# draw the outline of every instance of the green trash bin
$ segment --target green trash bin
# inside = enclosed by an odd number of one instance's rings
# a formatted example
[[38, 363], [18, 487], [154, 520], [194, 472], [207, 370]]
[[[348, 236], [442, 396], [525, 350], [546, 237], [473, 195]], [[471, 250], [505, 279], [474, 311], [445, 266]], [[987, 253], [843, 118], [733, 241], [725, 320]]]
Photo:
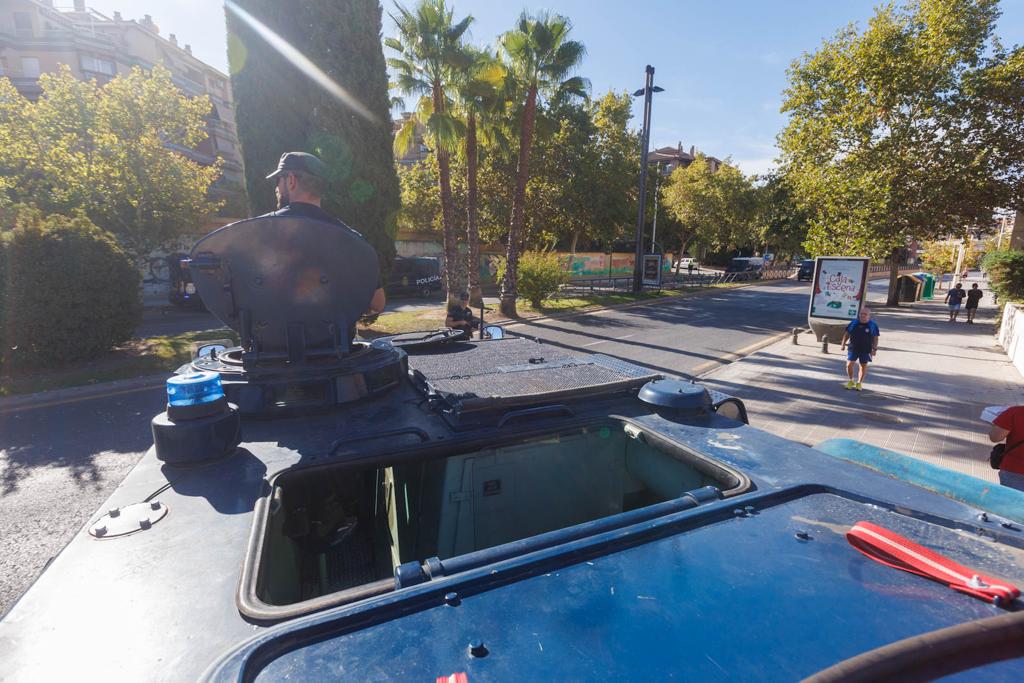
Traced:
[[935, 277], [931, 274], [922, 272], [912, 274], [923, 282], [922, 286], [921, 299], [930, 300], [934, 298]]
[[922, 293], [922, 298], [930, 300], [934, 299], [935, 277], [929, 273], [924, 273], [925, 281], [923, 295]]

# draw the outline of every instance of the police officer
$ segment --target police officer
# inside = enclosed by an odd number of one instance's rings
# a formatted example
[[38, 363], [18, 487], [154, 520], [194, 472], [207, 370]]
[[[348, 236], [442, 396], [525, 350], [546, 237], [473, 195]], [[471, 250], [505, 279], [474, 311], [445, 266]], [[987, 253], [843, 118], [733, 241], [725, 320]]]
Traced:
[[[300, 217], [323, 221], [351, 230], [351, 228], [329, 214], [320, 207], [327, 175], [326, 165], [315, 155], [303, 152], [286, 152], [280, 158], [277, 169], [265, 178], [275, 180], [278, 210], [264, 215], [269, 216]], [[369, 306], [369, 313], [381, 313], [385, 308], [385, 293], [383, 287], [377, 287]]]

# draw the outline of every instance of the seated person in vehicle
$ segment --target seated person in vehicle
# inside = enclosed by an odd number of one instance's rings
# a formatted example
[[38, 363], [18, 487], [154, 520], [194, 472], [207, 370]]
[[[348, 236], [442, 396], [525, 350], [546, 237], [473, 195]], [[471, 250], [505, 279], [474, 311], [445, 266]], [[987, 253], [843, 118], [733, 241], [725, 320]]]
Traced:
[[458, 303], [453, 303], [448, 306], [447, 315], [445, 323], [446, 327], [458, 330], [462, 330], [466, 336], [470, 336], [473, 330], [478, 328], [480, 320], [474, 316], [468, 305], [469, 300], [469, 296], [467, 292], [462, 292]]

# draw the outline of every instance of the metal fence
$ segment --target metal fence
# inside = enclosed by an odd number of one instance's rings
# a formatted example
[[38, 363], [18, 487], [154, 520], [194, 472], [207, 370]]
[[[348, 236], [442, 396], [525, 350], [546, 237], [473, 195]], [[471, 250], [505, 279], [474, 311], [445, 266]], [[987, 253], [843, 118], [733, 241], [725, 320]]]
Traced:
[[[785, 267], [787, 268], [765, 269], [759, 273], [749, 272], [730, 273], [718, 272], [708, 273], [692, 272], [668, 273], [664, 275], [661, 286], [644, 286], [649, 290], [699, 288], [734, 282], [746, 282], [758, 280], [776, 280], [789, 278], [795, 274], [797, 267]], [[571, 280], [560, 288], [558, 296], [586, 296], [603, 293], [628, 292], [632, 290], [633, 277], [587, 278]]]

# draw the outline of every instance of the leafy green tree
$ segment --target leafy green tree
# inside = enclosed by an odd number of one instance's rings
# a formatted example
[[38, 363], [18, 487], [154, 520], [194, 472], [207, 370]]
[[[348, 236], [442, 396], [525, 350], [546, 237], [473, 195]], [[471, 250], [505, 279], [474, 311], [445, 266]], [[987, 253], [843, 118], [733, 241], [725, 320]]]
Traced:
[[620, 237], [633, 228], [637, 196], [636, 179], [639, 163], [636, 151], [639, 147], [639, 132], [628, 128], [632, 113], [632, 100], [628, 93], [617, 94], [609, 92], [593, 104], [591, 109], [595, 130], [589, 165], [595, 172], [588, 201], [592, 214], [590, 231], [582, 236], [608, 243]]
[[141, 273], [111, 234], [97, 227], [79, 210], [74, 217], [44, 214], [40, 210], [19, 205], [4, 213], [0, 239], [0, 367], [16, 368], [59, 365], [95, 357], [130, 338], [141, 317], [141, 303], [138, 296]]
[[780, 257], [785, 256], [792, 257], [803, 253], [803, 244], [806, 240], [809, 227], [808, 216], [796, 204], [782, 176], [776, 172], [766, 175], [763, 183], [756, 189], [758, 205], [758, 214], [756, 220], [758, 227], [758, 242], [765, 245]]
[[1024, 300], [1024, 251], [1003, 249], [991, 252], [985, 255], [981, 263], [982, 267], [989, 275], [991, 288], [999, 298], [1006, 302]]
[[727, 161], [714, 170], [706, 156], [699, 154], [689, 166], [675, 169], [663, 189], [663, 204], [668, 213], [678, 221], [681, 226], [679, 236], [680, 254], [684, 253], [693, 241], [697, 241], [713, 249], [720, 249], [750, 245], [758, 239], [755, 224], [758, 206], [756, 194], [751, 181]]
[[584, 44], [567, 39], [572, 27], [569, 20], [560, 16], [541, 13], [534, 18], [523, 11], [514, 29], [503, 34], [499, 41], [506, 64], [520, 92], [524, 93], [520, 122], [517, 170], [506, 258], [507, 264], [501, 286], [501, 310], [505, 315], [516, 316], [518, 260], [524, 234], [526, 194], [538, 101], [546, 97], [555, 99], [573, 94], [585, 96], [588, 85], [581, 77], [568, 77], [582, 60], [585, 53]]
[[988, 223], [996, 207], [1021, 205], [1024, 200], [1024, 55], [1019, 47], [1008, 52], [993, 35], [999, 12], [997, 0], [911, 0], [905, 7], [881, 6], [862, 33], [853, 24], [791, 65], [783, 109], [791, 119], [779, 138], [787, 181], [801, 207], [811, 216], [806, 248], [815, 256], [826, 252], [893, 256], [888, 305], [897, 305], [898, 257], [909, 239], [936, 238]]
[[450, 302], [457, 300], [460, 289], [458, 274], [458, 239], [451, 185], [450, 159], [465, 131], [465, 126], [451, 111], [449, 90], [455, 87], [456, 73], [467, 66], [469, 58], [462, 45], [463, 35], [473, 20], [470, 16], [457, 22], [443, 0], [421, 0], [412, 11], [396, 3], [397, 14], [392, 16], [398, 31], [398, 38], [386, 38], [385, 44], [400, 56], [388, 59], [388, 65], [396, 72], [395, 83], [402, 92], [420, 97], [415, 116], [411, 117], [395, 137], [394, 150], [407, 150], [417, 123], [424, 125], [433, 144], [437, 159], [445, 262], [445, 284]]
[[929, 241], [922, 244], [922, 252], [921, 256], [922, 266], [926, 271], [939, 275], [952, 271], [955, 266], [955, 261], [959, 245], [953, 242], [945, 241]]
[[208, 198], [207, 190], [220, 174], [219, 165], [201, 166], [172, 148], [192, 148], [206, 138], [204, 118], [210, 107], [208, 98], [186, 98], [172, 82], [170, 73], [159, 65], [150, 70], [136, 69], [101, 86], [95, 81], [79, 81], [66, 66], [55, 73], [40, 76], [41, 95], [36, 102], [20, 101], [7, 80], [0, 78], [0, 117], [8, 118], [0, 134], [0, 158], [5, 169], [3, 184], [6, 203], [34, 204], [47, 213], [72, 213], [80, 209], [96, 224], [114, 234], [123, 247], [139, 264], [154, 250], [202, 224], [217, 205]]
[[[393, 256], [400, 191], [391, 150], [391, 129], [387, 74], [380, 38], [382, 12], [377, 0], [310, 1], [294, 5], [256, 0], [240, 0], [236, 3], [248, 16], [228, 11], [229, 57], [251, 209], [258, 214], [275, 209], [274, 185], [264, 178], [275, 167], [282, 152], [305, 151], [319, 155], [329, 171], [323, 205], [326, 210], [362, 233], [378, 252], [385, 268]], [[261, 31], [269, 30], [289, 47], [290, 58]]]
[[362, 106], [366, 115], [360, 115], [337, 100], [335, 95], [311, 83], [310, 131], [306, 147], [328, 162], [329, 176], [323, 203], [326, 210], [363, 234], [375, 248], [387, 268], [394, 256], [399, 204], [399, 188], [392, 150], [392, 135], [387, 71], [381, 42], [382, 12], [379, 0], [306, 0], [297, 6], [305, 45], [323, 72]]
[[[244, 162], [246, 187], [251, 213], [256, 216], [276, 209], [275, 185], [264, 177], [277, 166], [281, 154], [290, 151], [308, 151], [309, 119], [312, 108], [312, 87], [308, 78], [260, 32], [257, 26], [229, 7], [226, 13], [228, 36], [228, 57], [236, 115], [236, 123]], [[321, 56], [307, 49], [300, 23], [300, 14], [293, 5], [271, 0], [234, 0], [234, 4], [286, 44], [303, 50], [312, 61], [317, 62]], [[324, 163], [330, 166], [333, 160], [325, 157]]]
[[400, 168], [398, 172], [401, 194], [401, 207], [398, 220], [400, 228], [412, 231], [441, 233], [441, 212], [437, 176], [437, 159], [435, 155], [430, 156], [414, 164]]

